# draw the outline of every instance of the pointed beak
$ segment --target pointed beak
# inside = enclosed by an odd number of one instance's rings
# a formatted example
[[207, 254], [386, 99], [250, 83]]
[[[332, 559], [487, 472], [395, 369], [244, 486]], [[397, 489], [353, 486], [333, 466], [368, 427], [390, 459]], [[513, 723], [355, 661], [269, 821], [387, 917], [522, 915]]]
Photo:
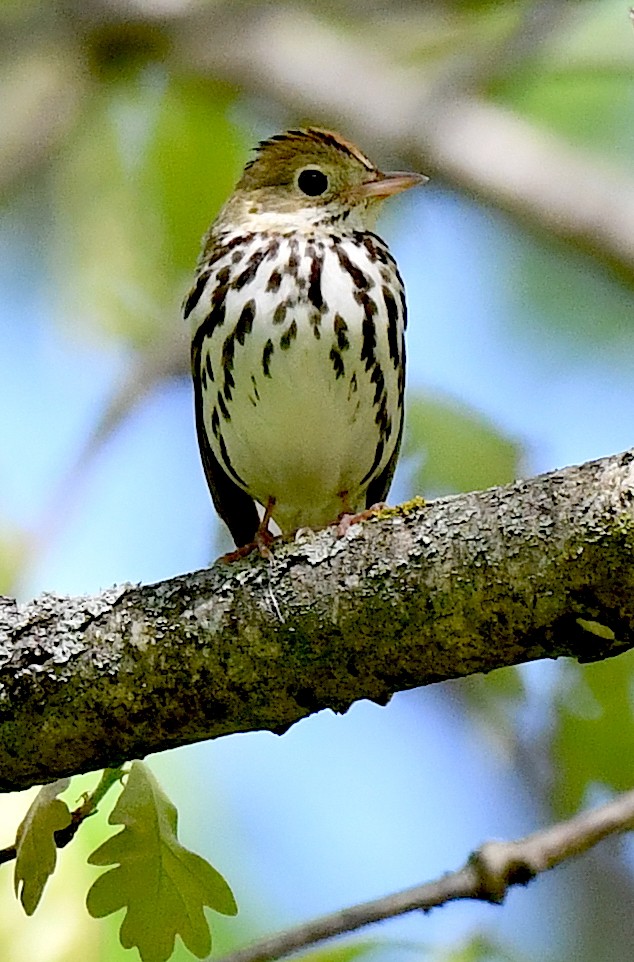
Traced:
[[378, 173], [373, 179], [363, 183], [359, 189], [361, 196], [370, 200], [386, 198], [415, 186], [421, 186], [430, 179], [426, 176], [418, 173], [408, 172], [391, 172], [387, 173]]

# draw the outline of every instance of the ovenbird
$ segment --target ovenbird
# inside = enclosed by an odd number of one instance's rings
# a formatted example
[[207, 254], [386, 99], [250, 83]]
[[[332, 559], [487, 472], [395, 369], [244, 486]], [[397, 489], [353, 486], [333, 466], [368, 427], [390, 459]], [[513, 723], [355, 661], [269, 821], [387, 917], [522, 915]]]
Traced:
[[[325, 525], [385, 499], [395, 468], [403, 426], [406, 308], [403, 283], [386, 243], [372, 231], [379, 201], [428, 179], [417, 173], [381, 173], [359, 149], [334, 132], [311, 127], [284, 132], [260, 143], [233, 192], [205, 237], [193, 287], [185, 301], [184, 314], [192, 323], [192, 363], [197, 431], [203, 465], [215, 506], [239, 547], [267, 534], [270, 516], [284, 532]], [[256, 501], [267, 510], [260, 523]]]

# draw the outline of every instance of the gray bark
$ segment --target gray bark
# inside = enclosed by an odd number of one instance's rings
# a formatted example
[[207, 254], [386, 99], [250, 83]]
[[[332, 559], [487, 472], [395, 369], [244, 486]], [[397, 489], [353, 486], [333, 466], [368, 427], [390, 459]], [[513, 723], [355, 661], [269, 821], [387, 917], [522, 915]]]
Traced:
[[274, 546], [272, 562], [256, 556], [142, 587], [121, 586], [95, 597], [65, 598], [47, 594], [22, 607], [9, 598], [0, 603], [0, 789], [13, 790], [226, 733], [260, 729], [282, 732], [300, 718], [327, 707], [341, 713], [360, 697], [384, 703], [398, 690], [536, 659], [568, 655], [587, 662], [618, 654], [634, 644], [634, 450], [511, 485], [425, 503], [417, 500], [352, 527], [343, 539], [327, 530]]

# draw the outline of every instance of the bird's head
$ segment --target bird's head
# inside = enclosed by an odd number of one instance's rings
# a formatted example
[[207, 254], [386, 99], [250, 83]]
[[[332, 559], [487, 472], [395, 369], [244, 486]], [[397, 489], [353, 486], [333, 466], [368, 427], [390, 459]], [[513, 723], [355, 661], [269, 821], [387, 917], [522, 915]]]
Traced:
[[276, 229], [310, 230], [317, 226], [345, 226], [351, 229], [369, 229], [373, 224], [379, 201], [428, 180], [423, 174], [405, 172], [383, 173], [355, 146], [336, 133], [316, 127], [286, 131], [262, 142], [256, 150], [255, 156], [246, 166], [242, 176], [220, 216], [223, 223], [247, 222], [249, 229], [265, 230]]

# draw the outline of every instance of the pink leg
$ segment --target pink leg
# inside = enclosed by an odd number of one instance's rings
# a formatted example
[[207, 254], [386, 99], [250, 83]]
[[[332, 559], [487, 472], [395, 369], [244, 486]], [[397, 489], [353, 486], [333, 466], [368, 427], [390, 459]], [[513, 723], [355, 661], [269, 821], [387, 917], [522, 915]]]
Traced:
[[261, 556], [270, 559], [271, 555], [269, 547], [276, 537], [269, 531], [268, 527], [276, 501], [275, 497], [270, 497], [267, 503], [264, 514], [260, 522], [253, 541], [239, 548], [220, 557], [218, 560], [223, 563], [230, 563], [245, 557], [257, 550]]
[[345, 512], [338, 518], [337, 525], [337, 538], [343, 537], [351, 526], [355, 524], [369, 519], [374, 516], [387, 507], [386, 502], [377, 502], [368, 508], [360, 512], [351, 514]]

